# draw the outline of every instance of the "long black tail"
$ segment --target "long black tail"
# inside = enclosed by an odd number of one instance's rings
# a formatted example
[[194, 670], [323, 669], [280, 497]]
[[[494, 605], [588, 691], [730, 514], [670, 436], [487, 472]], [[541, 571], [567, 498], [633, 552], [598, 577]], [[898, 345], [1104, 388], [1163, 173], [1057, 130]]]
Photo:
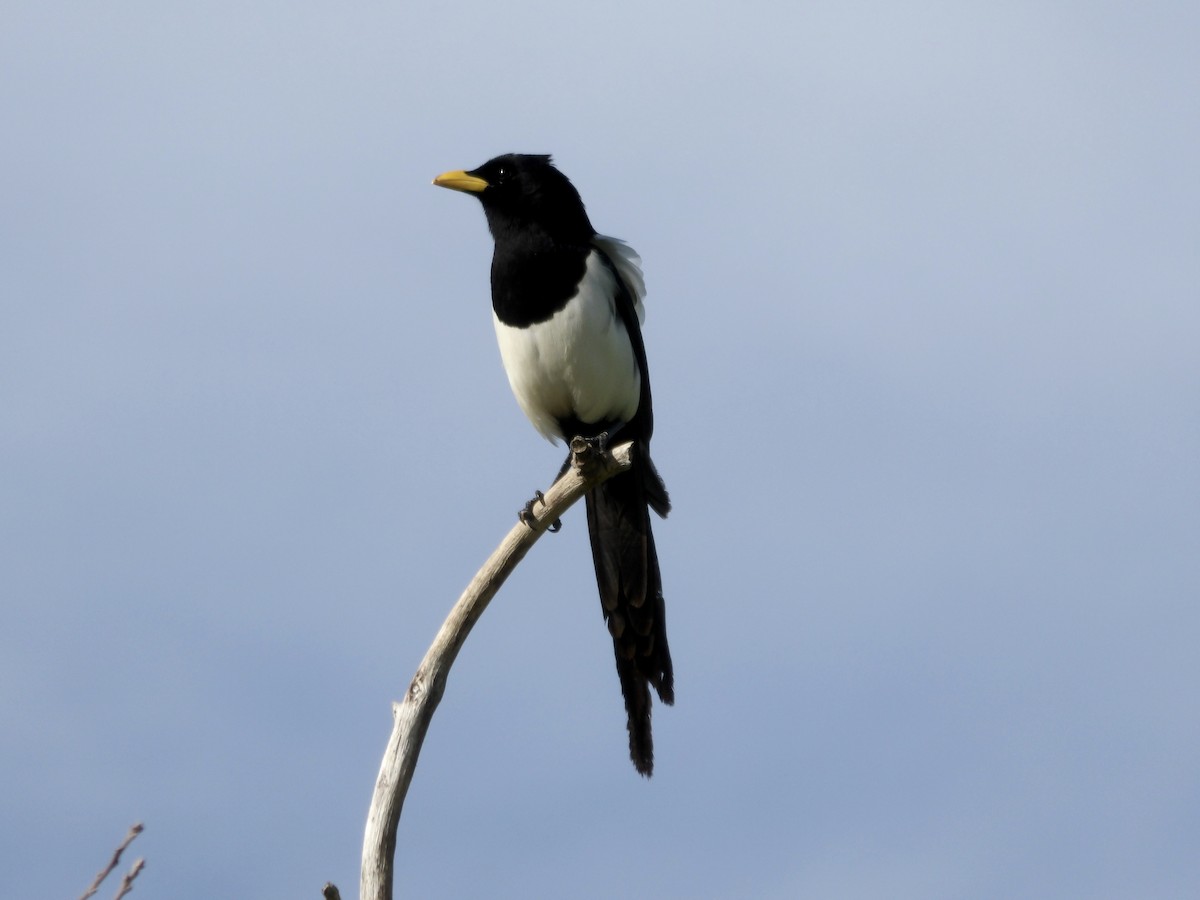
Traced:
[[603, 613], [613, 639], [617, 670], [627, 710], [630, 754], [638, 773], [650, 777], [653, 767], [650, 685], [654, 687], [662, 703], [670, 705], [674, 703], [673, 673], [665, 625], [665, 610], [659, 566], [650, 523], [650, 508], [665, 517], [671, 507], [666, 488], [651, 462], [645, 443], [635, 444], [632, 468], [600, 485], [586, 496], [587, 520]]

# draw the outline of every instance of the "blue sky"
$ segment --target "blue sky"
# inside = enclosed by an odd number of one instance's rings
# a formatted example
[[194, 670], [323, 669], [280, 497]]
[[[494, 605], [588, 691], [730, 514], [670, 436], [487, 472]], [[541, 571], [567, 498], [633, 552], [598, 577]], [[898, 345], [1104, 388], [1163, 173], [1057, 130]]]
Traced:
[[879, 898], [1194, 897], [1200, 883], [1200, 657], [1200, 353], [1199, 9], [1188, 3], [457, 4], [12, 3], [0, 12], [0, 460], [0, 861], [13, 897], [77, 896], [133, 821], [146, 822], [139, 896], [316, 896], [327, 879], [354, 895], [363, 822], [391, 713], [452, 601], [562, 456], [529, 427], [509, 394], [492, 336], [487, 283], [490, 242], [477, 203], [430, 186], [432, 175], [509, 151], [551, 152], [585, 197], [594, 224], [642, 253], [648, 286], [646, 334], [656, 400], [655, 456], [676, 507], [658, 526], [679, 702], [655, 715], [656, 775], [646, 783], [627, 762], [623, 711], [578, 510], [534, 550], [470, 636], [433, 724], [401, 823], [398, 888], [411, 896]]

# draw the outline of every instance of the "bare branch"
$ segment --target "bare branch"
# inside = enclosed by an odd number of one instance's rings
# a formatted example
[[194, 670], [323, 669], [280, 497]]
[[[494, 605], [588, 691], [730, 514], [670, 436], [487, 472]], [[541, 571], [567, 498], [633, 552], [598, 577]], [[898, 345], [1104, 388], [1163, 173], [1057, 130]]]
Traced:
[[[117, 866], [124, 851], [142, 831], [144, 827], [140, 822], [132, 826], [122, 842], [115, 851], [108, 865], [99, 872], [90, 886], [81, 896], [78, 900], [84, 900], [95, 895], [102, 883]], [[144, 861], [140, 860], [135, 864], [135, 868], [139, 869]]]
[[380, 769], [368, 817], [364, 841], [359, 900], [392, 900], [393, 870], [398, 825], [404, 801], [430, 721], [443, 694], [449, 671], [469, 632], [502, 584], [540, 536], [589, 490], [613, 475], [631, 467], [633, 446], [627, 442], [604, 454], [577, 436], [571, 443], [571, 468], [545, 493], [543, 502], [535, 504], [532, 523], [518, 522], [488, 559], [455, 604], [417, 670], [402, 702], [393, 705], [394, 725]]
[[134, 863], [128, 873], [123, 877], [122, 882], [117, 892], [114, 896], [114, 900], [120, 900], [132, 891], [133, 885], [135, 879], [145, 866], [145, 860], [139, 857]]

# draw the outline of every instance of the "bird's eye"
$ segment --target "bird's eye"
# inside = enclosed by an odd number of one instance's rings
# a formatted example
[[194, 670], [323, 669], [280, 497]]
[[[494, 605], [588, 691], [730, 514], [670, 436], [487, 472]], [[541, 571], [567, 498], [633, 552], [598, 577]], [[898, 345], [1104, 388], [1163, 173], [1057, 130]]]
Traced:
[[502, 180], [506, 178], [508, 174], [508, 169], [504, 166], [499, 166], [496, 170], [495, 178], [498, 180]]

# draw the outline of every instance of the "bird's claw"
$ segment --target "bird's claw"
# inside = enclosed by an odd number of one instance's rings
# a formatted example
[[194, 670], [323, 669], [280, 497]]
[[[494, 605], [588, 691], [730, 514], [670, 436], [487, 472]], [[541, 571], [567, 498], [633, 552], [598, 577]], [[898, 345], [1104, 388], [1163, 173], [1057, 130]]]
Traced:
[[[544, 508], [545, 504], [545, 498], [543, 492], [536, 490], [533, 499], [530, 499], [518, 513], [518, 519], [532, 529], [536, 523], [536, 518], [533, 509], [535, 503], [540, 503]], [[546, 529], [552, 533], [558, 532], [561, 528], [561, 519], [555, 519]]]
[[541, 491], [536, 491], [534, 498], [530, 499], [518, 512], [518, 520], [532, 528], [534, 526], [536, 518], [533, 509], [534, 504], [540, 501], [544, 504], [544, 496]]

